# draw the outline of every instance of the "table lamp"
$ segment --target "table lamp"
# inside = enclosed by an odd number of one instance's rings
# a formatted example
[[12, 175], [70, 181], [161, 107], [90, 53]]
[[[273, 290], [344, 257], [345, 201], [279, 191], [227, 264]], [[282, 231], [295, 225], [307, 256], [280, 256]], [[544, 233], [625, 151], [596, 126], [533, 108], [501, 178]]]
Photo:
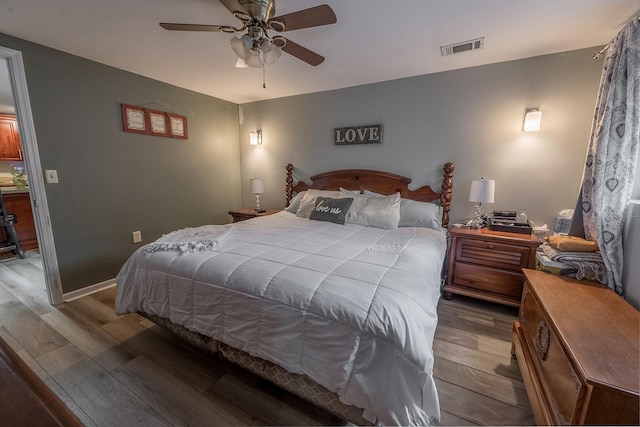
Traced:
[[265, 210], [260, 208], [260, 204], [259, 200], [260, 194], [264, 194], [264, 184], [262, 179], [257, 177], [253, 177], [255, 178], [250, 179], [250, 192], [256, 195], [256, 205], [255, 212], [264, 212]]
[[476, 208], [475, 217], [470, 225], [473, 228], [480, 228], [486, 225], [482, 217], [482, 203], [494, 203], [495, 180], [490, 180], [483, 177], [479, 180], [472, 180], [469, 201], [476, 203]]

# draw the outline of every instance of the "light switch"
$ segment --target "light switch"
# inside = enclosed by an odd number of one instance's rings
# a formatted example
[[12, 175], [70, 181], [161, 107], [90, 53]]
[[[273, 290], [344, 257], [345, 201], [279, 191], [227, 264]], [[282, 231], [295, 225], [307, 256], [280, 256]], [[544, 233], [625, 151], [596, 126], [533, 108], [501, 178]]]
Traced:
[[46, 183], [50, 184], [55, 183], [59, 183], [58, 179], [57, 170], [45, 170], [45, 177]]

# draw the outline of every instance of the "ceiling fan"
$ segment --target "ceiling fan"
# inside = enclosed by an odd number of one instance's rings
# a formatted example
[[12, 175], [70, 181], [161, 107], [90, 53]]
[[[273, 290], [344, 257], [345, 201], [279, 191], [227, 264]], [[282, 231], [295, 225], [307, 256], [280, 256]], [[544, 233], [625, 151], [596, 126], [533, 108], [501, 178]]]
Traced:
[[267, 31], [283, 32], [337, 23], [337, 19], [334, 12], [330, 6], [325, 4], [280, 16], [275, 16], [275, 0], [218, 0], [243, 24], [240, 28], [224, 25], [209, 25], [170, 23], [159, 23], [162, 28], [175, 31], [197, 31], [235, 33], [246, 31], [241, 37], [234, 36], [231, 40], [232, 48], [239, 58], [247, 65], [254, 68], [258, 68], [275, 63], [283, 51], [313, 66], [317, 66], [324, 61], [324, 57], [280, 35], [270, 36]]

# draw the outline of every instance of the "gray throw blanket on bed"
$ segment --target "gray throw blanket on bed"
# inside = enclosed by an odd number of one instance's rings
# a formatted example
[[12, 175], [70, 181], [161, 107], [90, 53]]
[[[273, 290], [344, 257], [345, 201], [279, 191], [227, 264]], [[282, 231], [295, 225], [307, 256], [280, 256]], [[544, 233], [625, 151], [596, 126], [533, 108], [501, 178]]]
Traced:
[[175, 231], [165, 235], [141, 249], [142, 254], [150, 254], [159, 251], [178, 251], [182, 254], [192, 253], [212, 250], [232, 231], [232, 227], [228, 225], [208, 225], [195, 228], [187, 228]]
[[576, 269], [576, 279], [583, 280], [587, 272], [592, 272], [600, 283], [606, 283], [606, 268], [602, 259], [600, 252], [566, 252], [553, 248], [550, 244], [545, 242], [542, 246], [543, 251], [551, 260], [564, 263]]

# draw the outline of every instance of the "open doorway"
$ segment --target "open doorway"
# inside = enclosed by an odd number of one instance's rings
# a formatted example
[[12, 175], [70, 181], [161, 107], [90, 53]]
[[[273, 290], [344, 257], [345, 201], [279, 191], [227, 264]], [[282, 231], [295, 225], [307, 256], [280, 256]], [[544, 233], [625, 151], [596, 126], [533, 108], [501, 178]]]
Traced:
[[0, 65], [8, 70], [8, 83], [10, 84], [22, 149], [21, 162], [29, 180], [29, 191], [28, 191], [39, 250], [41, 257], [46, 289], [50, 303], [54, 306], [63, 302], [63, 296], [54, 242], [49, 217], [49, 211], [44, 188], [44, 184], [32, 114], [21, 53], [18, 51], [0, 46]]

